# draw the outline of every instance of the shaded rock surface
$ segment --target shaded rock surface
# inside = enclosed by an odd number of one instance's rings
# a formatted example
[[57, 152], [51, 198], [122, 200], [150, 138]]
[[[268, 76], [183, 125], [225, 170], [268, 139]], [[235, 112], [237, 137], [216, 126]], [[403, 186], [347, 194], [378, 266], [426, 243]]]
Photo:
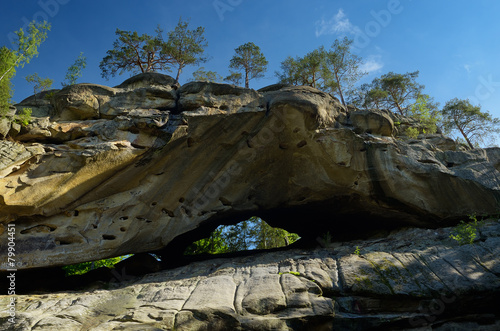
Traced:
[[222, 84], [193, 82], [180, 87], [170, 77], [158, 74], [141, 74], [114, 88], [89, 84], [77, 84], [54, 92], [42, 102], [29, 98], [17, 106], [18, 110], [30, 105], [38, 116], [16, 135], [16, 142], [0, 140], [0, 225], [0, 254], [4, 261], [7, 250], [6, 223], [15, 223], [18, 269], [58, 266], [141, 252], [159, 252], [166, 263], [182, 253], [184, 248], [193, 241], [205, 237], [218, 225], [238, 222], [253, 216], [260, 216], [273, 226], [280, 227], [310, 239], [329, 231], [337, 238], [365, 231], [412, 225], [436, 228], [455, 223], [469, 214], [495, 214], [500, 198], [500, 148], [461, 150], [453, 141], [441, 135], [422, 135], [416, 140], [398, 139], [394, 123], [403, 121], [400, 117], [383, 110], [370, 111], [348, 110], [330, 95], [309, 87], [276, 86], [258, 91]]
[[[457, 242], [449, 238], [452, 229], [405, 229], [367, 240], [331, 243], [329, 248], [306, 250], [295, 249], [230, 259], [216, 258], [175, 269], [162, 271], [140, 277], [133, 277], [125, 273], [115, 274], [113, 281], [105, 285], [109, 290], [96, 289], [85, 292], [64, 292], [17, 296], [16, 326], [8, 323], [6, 311], [0, 312], [0, 330], [242, 330], [497, 330], [500, 326], [499, 297], [500, 283], [500, 221], [492, 218], [479, 228], [477, 237], [473, 245], [458, 246]], [[2, 296], [0, 303], [5, 308], [9, 302], [9, 297]], [[354, 254], [357, 247], [360, 255]]]

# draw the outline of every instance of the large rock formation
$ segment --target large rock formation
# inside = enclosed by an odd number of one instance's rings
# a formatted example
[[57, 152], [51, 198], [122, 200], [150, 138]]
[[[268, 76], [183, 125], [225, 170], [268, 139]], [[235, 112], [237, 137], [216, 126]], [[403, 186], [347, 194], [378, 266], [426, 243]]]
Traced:
[[116, 88], [87, 84], [76, 85], [23, 101], [17, 108], [32, 107], [36, 116], [28, 127], [11, 132], [14, 140], [0, 140], [0, 239], [0, 253], [4, 258], [7, 251], [7, 223], [15, 224], [17, 269], [64, 265], [133, 253], [160, 251], [166, 261], [195, 239], [201, 238], [221, 223], [236, 223], [256, 214], [272, 224], [300, 234], [303, 238], [314, 237], [329, 231], [335, 236], [372, 229], [412, 225], [434, 228], [453, 223], [471, 214], [495, 214], [500, 198], [500, 148], [463, 150], [450, 139], [439, 135], [421, 136], [417, 141], [397, 138], [398, 126], [404, 121], [387, 111], [363, 111], [343, 108], [336, 98], [312, 88], [275, 86], [258, 91], [222, 84], [193, 82], [180, 87], [170, 77], [157, 74], [146, 74], [131, 78]]
[[[335, 243], [330, 248], [311, 250], [290, 250], [230, 259], [214, 259], [148, 275], [141, 278], [129, 276], [125, 269], [114, 273], [111, 282], [104, 284], [108, 290], [94, 288], [85, 292], [50, 293], [17, 296], [16, 325], [10, 324], [8, 311], [0, 311], [0, 330], [72, 331], [81, 330], [107, 331], [112, 330], [348, 330], [498, 330], [500, 326], [499, 306], [500, 274], [500, 221], [490, 220], [479, 228], [480, 234], [473, 245], [460, 246], [449, 237], [451, 229], [443, 228], [435, 230], [411, 229], [391, 232], [388, 236], [370, 240]], [[0, 300], [1, 307], [9, 307], [10, 298], [4, 295]]]

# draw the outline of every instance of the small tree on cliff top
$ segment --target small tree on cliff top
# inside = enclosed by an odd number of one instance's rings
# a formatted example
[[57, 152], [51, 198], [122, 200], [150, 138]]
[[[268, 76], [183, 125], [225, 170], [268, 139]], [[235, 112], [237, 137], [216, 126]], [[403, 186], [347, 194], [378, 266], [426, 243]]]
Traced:
[[178, 81], [183, 68], [189, 65], [196, 65], [207, 61], [207, 58], [203, 56], [204, 50], [208, 45], [204, 35], [204, 27], [199, 27], [193, 30], [188, 30], [188, 22], [182, 22], [180, 19], [178, 24], [174, 30], [168, 33], [167, 49], [167, 53], [169, 53], [172, 58], [172, 62], [176, 64], [178, 69], [176, 77], [176, 81]]
[[34, 73], [25, 77], [26, 81], [31, 84], [33, 85], [33, 89], [35, 98], [36, 101], [36, 96], [38, 93], [46, 91], [50, 89], [52, 85], [53, 81], [52, 79], [39, 77], [38, 73]]
[[171, 71], [172, 67], [177, 66], [177, 81], [183, 68], [188, 65], [198, 64], [207, 60], [203, 56], [204, 49], [207, 45], [203, 34], [205, 28], [199, 27], [194, 30], [187, 30], [188, 23], [180, 21], [175, 29], [168, 33], [168, 39], [165, 41], [162, 36], [163, 30], [159, 27], [155, 30], [156, 36], [145, 34], [140, 35], [136, 32], [125, 31], [117, 29], [116, 32], [118, 38], [113, 44], [113, 49], [107, 51], [107, 56], [101, 61], [100, 66], [102, 73], [102, 77], [107, 79], [116, 75], [128, 71], [145, 73], [146, 72]]
[[107, 56], [103, 58], [100, 64], [100, 68], [102, 71], [102, 77], [108, 79], [118, 74], [120, 75], [127, 71], [131, 71], [135, 73], [139, 72], [143, 73], [164, 70], [170, 71], [170, 67], [173, 63], [172, 57], [166, 50], [166, 46], [161, 34], [162, 30], [158, 27], [156, 30], [156, 36], [151, 36], [147, 34], [140, 35], [135, 31], [133, 32], [117, 29], [115, 34], [119, 37], [113, 44], [113, 49], [107, 51]]
[[323, 79], [322, 72], [325, 64], [326, 56], [326, 52], [323, 47], [321, 47], [305, 55], [303, 58], [297, 57], [295, 59], [289, 56], [281, 64], [281, 68], [282, 72], [275, 72], [276, 76], [280, 79], [280, 83], [296, 85], [305, 85], [320, 89], [323, 89]]
[[230, 61], [230, 68], [243, 71], [245, 75], [245, 87], [248, 88], [250, 79], [260, 78], [264, 77], [264, 73], [268, 70], [267, 69], [268, 62], [258, 46], [251, 42], [242, 45], [235, 49], [235, 53], [236, 53]]
[[334, 94], [339, 96], [340, 100], [344, 106], [346, 106], [345, 95], [362, 76], [366, 75], [366, 73], [360, 69], [362, 63], [362, 59], [351, 52], [351, 46], [354, 40], [351, 40], [346, 37], [342, 40], [335, 40], [330, 49], [326, 54], [326, 59], [323, 68], [322, 77], [324, 81], [324, 89], [330, 91]]
[[26, 33], [22, 28], [15, 32], [17, 38], [14, 44], [14, 48], [10, 49], [4, 46], [0, 48], [0, 115], [5, 115], [8, 111], [12, 94], [12, 85], [11, 80], [15, 75], [17, 67], [23, 67], [25, 64], [30, 62], [32, 58], [38, 56], [38, 48], [43, 41], [47, 38], [47, 32], [50, 31], [50, 26], [47, 22], [39, 23], [34, 21], [29, 24]]
[[500, 119], [494, 118], [486, 111], [481, 111], [480, 106], [475, 106], [471, 104], [469, 100], [464, 100], [455, 98], [446, 103], [442, 110], [443, 121], [443, 125], [446, 133], [458, 132], [465, 140], [471, 149], [489, 140], [493, 140], [492, 133], [500, 133]]
[[65, 82], [60, 83], [64, 87], [76, 84], [77, 80], [82, 76], [82, 72], [83, 70], [86, 66], [86, 58], [83, 54], [83, 52], [82, 51], [76, 60], [75, 60], [74, 64], [69, 67], [66, 74], [65, 78]]
[[390, 72], [384, 75], [379, 78], [375, 78], [370, 84], [363, 84], [361, 88], [363, 95], [358, 105], [363, 108], [386, 108], [402, 115], [408, 116], [411, 108], [423, 94], [424, 85], [419, 84], [416, 80], [420, 72], [418, 71], [401, 74]]
[[282, 72], [275, 72], [281, 83], [311, 86], [338, 96], [344, 106], [346, 105], [345, 96], [351, 93], [356, 82], [367, 73], [361, 70], [362, 59], [351, 52], [351, 47], [353, 40], [346, 38], [342, 40], [335, 40], [329, 51], [321, 47], [307, 54], [303, 58], [297, 57], [298, 58], [287, 57], [281, 64]]

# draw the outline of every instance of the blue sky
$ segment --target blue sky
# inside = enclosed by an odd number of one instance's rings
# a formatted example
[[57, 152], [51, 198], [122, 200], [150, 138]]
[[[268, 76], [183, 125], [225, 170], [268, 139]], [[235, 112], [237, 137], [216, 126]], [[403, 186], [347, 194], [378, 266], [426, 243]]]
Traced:
[[[33, 93], [23, 77], [36, 72], [42, 77], [53, 78], [55, 88], [60, 88], [67, 69], [82, 51], [87, 58], [87, 66], [80, 81], [114, 86], [129, 78], [128, 73], [106, 81], [101, 76], [99, 64], [116, 39], [115, 28], [152, 34], [159, 23], [165, 31], [173, 30], [180, 17], [191, 20], [191, 28], [205, 26], [210, 61], [203, 65], [208, 70], [213, 70], [226, 77], [230, 59], [239, 45], [251, 41], [259, 46], [270, 63], [265, 79], [251, 81], [251, 87], [256, 89], [276, 82], [275, 72], [287, 56], [302, 56], [320, 46], [330, 47], [334, 40], [347, 36], [355, 40], [355, 53], [365, 60], [365, 69], [370, 73], [361, 82], [369, 82], [374, 78], [391, 71], [398, 73], [420, 70], [419, 83], [426, 85], [425, 91], [443, 106], [445, 102], [453, 98], [468, 98], [500, 118], [500, 67], [498, 63], [500, 48], [500, 25], [499, 20], [500, 2], [492, 0], [473, 1], [389, 0], [312, 0], [308, 1], [290, 0], [265, 1], [261, 0], [146, 0], [142, 1], [120, 0], [17, 0], [7, 0], [2, 9], [0, 24], [0, 45], [10, 46], [9, 33], [18, 30], [26, 21], [47, 19], [53, 25], [48, 38], [40, 48], [40, 55], [23, 68], [19, 68], [13, 81], [15, 90], [14, 101], [20, 101]], [[196, 68], [186, 68], [179, 80], [184, 84]]]

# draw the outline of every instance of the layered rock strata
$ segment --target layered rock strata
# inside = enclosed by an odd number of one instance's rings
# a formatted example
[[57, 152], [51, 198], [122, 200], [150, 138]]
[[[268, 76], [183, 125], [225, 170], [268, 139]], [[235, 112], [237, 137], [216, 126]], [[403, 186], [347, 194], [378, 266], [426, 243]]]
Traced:
[[[500, 326], [499, 304], [500, 276], [500, 222], [495, 219], [480, 226], [474, 244], [461, 246], [449, 237], [455, 229], [445, 228], [435, 230], [413, 229], [395, 231], [384, 237], [341, 243], [332, 243], [329, 248], [310, 250], [291, 250], [230, 259], [213, 259], [140, 277], [129, 276], [125, 271], [115, 274], [110, 283], [94, 285], [101, 287], [83, 292], [65, 292], [17, 296], [16, 325], [9, 324], [7, 311], [0, 311], [0, 330], [93, 330], [98, 331], [119, 330], [376, 330], [497, 330]], [[10, 299], [4, 295], [0, 300], [1, 307], [7, 307]]]

